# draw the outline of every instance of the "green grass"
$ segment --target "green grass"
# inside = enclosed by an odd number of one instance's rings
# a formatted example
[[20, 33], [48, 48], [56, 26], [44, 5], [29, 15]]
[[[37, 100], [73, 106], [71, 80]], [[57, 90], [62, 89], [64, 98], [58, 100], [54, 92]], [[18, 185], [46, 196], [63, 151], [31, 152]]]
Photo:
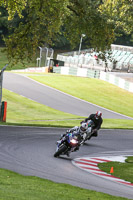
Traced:
[[107, 194], [102, 193], [89, 190], [80, 188], [79, 187], [71, 186], [67, 184], [63, 184], [55, 183], [51, 181], [42, 179], [40, 178], [28, 176], [23, 176], [19, 174], [7, 170], [1, 169], [0, 170], [0, 200], [114, 200], [112, 199], [119, 200], [126, 200], [126, 198], [112, 196]]
[[108, 172], [106, 173], [110, 174], [110, 170], [112, 166], [114, 170], [112, 171], [114, 171], [113, 176], [117, 177], [130, 182], [133, 183], [133, 157], [131, 156], [132, 157], [128, 157], [125, 161], [125, 163], [118, 162], [114, 162], [102, 163], [98, 164], [98, 167], [103, 171]]

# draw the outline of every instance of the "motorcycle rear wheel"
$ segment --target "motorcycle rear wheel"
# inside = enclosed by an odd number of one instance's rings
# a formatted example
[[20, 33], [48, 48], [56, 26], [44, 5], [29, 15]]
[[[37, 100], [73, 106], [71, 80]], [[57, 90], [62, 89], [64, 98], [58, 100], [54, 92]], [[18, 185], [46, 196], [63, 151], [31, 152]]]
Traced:
[[65, 151], [66, 151], [67, 147], [68, 146], [65, 145], [61, 146], [57, 152], [55, 152], [54, 157], [57, 157]]

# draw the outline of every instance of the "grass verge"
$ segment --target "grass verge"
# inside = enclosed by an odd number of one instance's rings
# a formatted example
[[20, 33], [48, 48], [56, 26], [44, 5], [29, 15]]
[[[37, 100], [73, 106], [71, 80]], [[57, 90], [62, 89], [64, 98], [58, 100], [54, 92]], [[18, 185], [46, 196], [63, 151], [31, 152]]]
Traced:
[[106, 173], [110, 174], [110, 170], [112, 166], [114, 170], [113, 175], [114, 176], [119, 178], [130, 182], [133, 183], [133, 156], [131, 156], [129, 157], [125, 160], [125, 163], [118, 162], [114, 162], [102, 163], [98, 164], [98, 167], [103, 171], [108, 172]]
[[0, 199], [5, 200], [34, 200], [69, 200], [98, 200], [113, 200], [111, 199], [120, 200], [126, 200], [126, 198], [112, 196], [110, 195], [81, 188], [73, 186], [66, 184], [61, 184], [57, 183], [47, 180], [35, 177], [28, 176], [24, 176], [7, 170], [1, 169], [0, 170]]

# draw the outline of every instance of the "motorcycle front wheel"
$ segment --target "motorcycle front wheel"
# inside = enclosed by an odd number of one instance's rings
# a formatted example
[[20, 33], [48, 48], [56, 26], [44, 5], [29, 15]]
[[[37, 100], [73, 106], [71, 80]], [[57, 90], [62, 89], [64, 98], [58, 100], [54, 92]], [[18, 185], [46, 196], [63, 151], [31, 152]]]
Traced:
[[65, 145], [61, 146], [57, 152], [55, 152], [54, 157], [57, 157], [61, 154], [66, 151], [67, 147], [68, 146]]

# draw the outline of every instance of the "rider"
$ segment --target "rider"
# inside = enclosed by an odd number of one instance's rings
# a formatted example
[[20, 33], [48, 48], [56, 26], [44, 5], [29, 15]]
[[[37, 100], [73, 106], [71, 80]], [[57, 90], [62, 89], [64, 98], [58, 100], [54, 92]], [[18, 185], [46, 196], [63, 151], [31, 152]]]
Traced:
[[88, 129], [88, 123], [82, 123], [81, 126], [76, 126], [66, 131], [66, 133], [62, 135], [60, 140], [56, 142], [60, 143], [65, 135], [68, 133], [74, 133], [72, 134], [78, 137], [79, 144], [76, 148], [75, 150], [78, 150], [79, 148], [79, 147], [84, 139], [84, 133], [88, 134], [87, 133], [91, 130]]
[[81, 124], [88, 121], [88, 120], [92, 120], [94, 124], [91, 137], [97, 137], [98, 135], [98, 131], [101, 127], [101, 125], [103, 122], [102, 116], [102, 112], [100, 111], [98, 111], [94, 114], [90, 114], [90, 116], [83, 121], [82, 120]]
[[74, 134], [74, 135], [78, 136], [78, 137], [80, 141], [81, 142], [84, 138], [85, 137], [84, 134], [88, 134], [90, 131], [90, 129], [88, 127], [88, 123], [82, 123], [80, 127], [78, 126], [76, 126], [68, 130], [67, 133], [69, 133], [69, 132]]

